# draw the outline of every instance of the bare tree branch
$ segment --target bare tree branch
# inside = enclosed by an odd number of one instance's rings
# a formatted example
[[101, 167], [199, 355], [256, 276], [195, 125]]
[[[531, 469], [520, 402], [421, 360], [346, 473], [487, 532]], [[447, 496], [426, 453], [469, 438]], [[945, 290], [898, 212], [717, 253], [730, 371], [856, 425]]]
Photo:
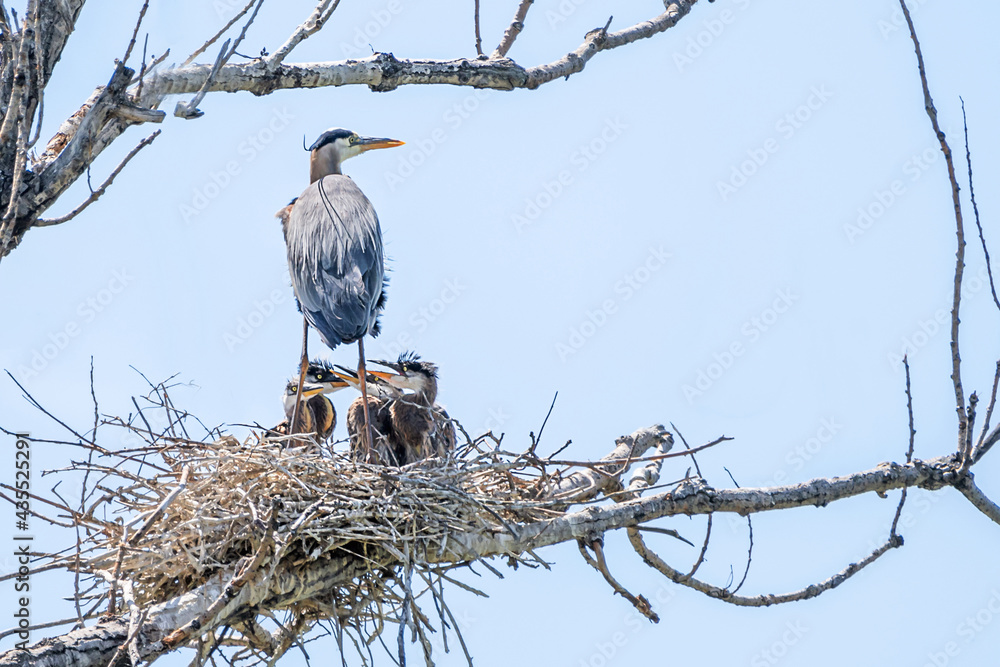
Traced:
[[528, 11], [534, 0], [521, 0], [514, 17], [510, 25], [505, 32], [501, 41], [491, 56], [494, 59], [505, 57], [512, 46], [517, 37], [524, 28], [524, 21]]
[[140, 150], [151, 143], [162, 131], [157, 130], [144, 139], [130, 151], [130, 152], [99, 187], [82, 203], [72, 211], [66, 215], [50, 219], [39, 219], [34, 226], [40, 227], [51, 226], [64, 223], [72, 219], [78, 215], [101, 196], [113, 182], [116, 177]]
[[918, 38], [905, 0], [899, 0], [914, 45], [924, 98], [925, 110], [931, 122], [932, 128], [939, 142], [946, 161], [949, 181], [951, 187], [956, 225], [957, 245], [955, 274], [953, 288], [953, 304], [951, 316], [951, 333], [952, 373], [959, 427], [957, 449], [960, 455], [971, 462], [971, 440], [961, 376], [961, 361], [959, 347], [959, 334], [961, 295], [961, 288], [965, 265], [964, 259], [965, 253], [964, 225], [961, 207], [960, 190], [957, 180], [952, 153], [944, 132], [940, 128], [935, 107], [929, 90], [923, 58]]
[[833, 576], [821, 582], [796, 591], [780, 595], [769, 594], [750, 597], [736, 595], [727, 590], [687, 576], [673, 568], [647, 547], [638, 531], [630, 527], [628, 535], [633, 547], [646, 564], [660, 572], [676, 583], [686, 586], [712, 597], [737, 606], [760, 607], [810, 599], [838, 586], [891, 549], [902, 545], [902, 538], [894, 536], [874, 551], [862, 561], [851, 564]]

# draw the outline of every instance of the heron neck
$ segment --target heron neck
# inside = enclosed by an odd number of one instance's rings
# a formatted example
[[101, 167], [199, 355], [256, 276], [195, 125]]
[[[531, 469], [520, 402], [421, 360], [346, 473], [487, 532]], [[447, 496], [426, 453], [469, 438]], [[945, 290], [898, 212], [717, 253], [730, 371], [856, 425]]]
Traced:
[[342, 174], [340, 161], [335, 150], [323, 148], [312, 152], [310, 163], [310, 183], [313, 183], [328, 175], [335, 174]]

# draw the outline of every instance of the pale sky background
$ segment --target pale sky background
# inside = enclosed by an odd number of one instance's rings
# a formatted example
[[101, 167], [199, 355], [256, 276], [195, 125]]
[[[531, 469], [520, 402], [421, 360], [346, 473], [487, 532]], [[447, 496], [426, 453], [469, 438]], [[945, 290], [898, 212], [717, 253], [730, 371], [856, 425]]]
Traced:
[[[508, 448], [522, 450], [560, 392], [540, 449], [547, 454], [571, 438], [573, 458], [600, 458], [618, 435], [658, 422], [674, 422], [694, 445], [724, 434], [737, 439], [699, 457], [710, 484], [731, 487], [724, 465], [744, 487], [844, 474], [905, 457], [907, 434], [903, 370], [893, 359], [910, 340], [919, 458], [951, 452], [956, 430], [946, 328], [934, 320], [950, 308], [955, 234], [945, 168], [925, 114], [912, 46], [893, 0], [828, 3], [701, 1], [680, 25], [654, 38], [594, 57], [583, 73], [534, 91], [496, 92], [433, 85], [376, 94], [362, 87], [207, 96], [199, 120], [167, 118], [155, 143], [140, 154], [99, 202], [66, 226], [31, 231], [2, 265], [0, 360], [46, 407], [81, 430], [93, 422], [88, 375], [92, 355], [101, 413], [125, 415], [146, 384], [130, 365], [157, 381], [178, 373], [175, 400], [208, 423], [276, 423], [282, 416], [279, 395], [297, 360], [301, 322], [293, 303], [280, 227], [272, 215], [307, 185], [307, 158], [301, 147], [331, 125], [404, 140], [407, 146], [354, 159], [344, 167], [374, 203], [382, 223], [392, 279], [382, 338], [368, 344], [372, 359], [412, 348], [441, 366], [441, 403], [471, 431], [504, 431]], [[901, 531], [907, 543], [838, 589], [813, 600], [769, 609], [737, 609], [670, 583], [642, 564], [621, 533], [606, 536], [611, 568], [623, 584], [653, 601], [662, 623], [641, 621], [568, 544], [541, 551], [554, 568], [466, 578], [491, 596], [482, 600], [454, 588], [448, 596], [478, 665], [708, 664], [713, 665], [981, 665], [993, 662], [1000, 647], [1000, 531], [956, 492], [913, 492]], [[998, 254], [997, 194], [1000, 104], [996, 4], [925, 0], [913, 7], [937, 107], [955, 153], [962, 156], [960, 94], [967, 104], [981, 215]], [[831, 506], [755, 516], [753, 565], [743, 594], [781, 593], [823, 580], [885, 539], [898, 498], [867, 496]], [[411, 58], [473, 57], [472, 2], [344, 1], [327, 28], [295, 50], [291, 61], [335, 60], [380, 50]], [[126, 46], [140, 2], [88, 4], [46, 96], [44, 138], [109, 76]], [[613, 30], [656, 15], [662, 3], [537, 0], [510, 56], [526, 67], [554, 60], [614, 14]], [[987, 397], [997, 356], [998, 313], [980, 276], [984, 265], [969, 208], [968, 289], [962, 317], [965, 388]], [[234, 12], [227, 1], [154, 2], [144, 24], [151, 52], [179, 62]], [[746, 522], [719, 515], [701, 577], [721, 585], [746, 566]], [[239, 51], [274, 50], [311, 9], [311, 1], [268, 3]], [[0, 382], [0, 426], [58, 439], [66, 435], [29, 406], [6, 376]], [[39, 577], [32, 607], [36, 623], [73, 615], [64, 579]], [[493, 49], [518, 3], [513, 0], [483, 6], [484, 48]], [[96, 185], [153, 126], [131, 129], [94, 166]], [[652, 535], [648, 541], [681, 570], [693, 563], [698, 550]], [[63, 466], [79, 452], [37, 444], [34, 471]], [[982, 488], [1000, 499], [996, 454], [975, 468]], [[35, 548], [57, 551], [73, 536], [38, 526]], [[661, 521], [700, 545], [705, 519]], [[308, 645], [315, 666], [329, 664], [336, 644], [331, 639]], [[314, 335], [311, 350], [354, 365], [356, 347], [327, 351]], [[51, 213], [67, 212], [87, 195], [79, 182]], [[436, 653], [438, 665], [464, 665], [461, 653]], [[683, 476], [686, 462], [665, 464], [664, 479]], [[8, 627], [12, 583], [1, 597]], [[7, 536], [14, 515], [3, 509], [0, 522]], [[106, 444], [115, 445], [121, 434], [101, 429]], [[54, 481], [36, 474], [35, 486], [46, 491]], [[871, 221], [858, 228], [859, 209], [872, 211]], [[162, 659], [168, 665], [187, 664], [186, 654]], [[284, 664], [304, 663], [294, 650]]]

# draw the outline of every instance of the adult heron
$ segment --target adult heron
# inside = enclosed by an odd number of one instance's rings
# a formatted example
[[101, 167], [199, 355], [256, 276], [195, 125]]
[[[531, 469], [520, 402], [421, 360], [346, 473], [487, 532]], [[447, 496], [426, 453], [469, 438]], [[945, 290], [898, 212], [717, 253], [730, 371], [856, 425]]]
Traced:
[[[383, 282], [384, 278], [383, 247], [379, 222], [372, 204], [350, 177], [343, 175], [341, 168], [343, 161], [369, 150], [399, 146], [405, 142], [394, 139], [363, 137], [349, 130], [334, 128], [323, 133], [310, 148], [310, 185], [287, 207], [280, 212], [294, 292], [305, 320], [299, 384], [303, 383], [308, 367], [307, 346], [308, 326], [315, 328], [326, 345], [332, 349], [341, 344], [357, 342], [359, 350], [358, 374], [361, 379], [362, 394], [367, 398], [364, 344], [365, 335], [377, 335], [379, 313], [384, 304]], [[365, 401], [365, 420], [369, 446], [371, 443], [371, 423]], [[294, 411], [293, 422], [298, 414], [301, 395], [299, 391]]]

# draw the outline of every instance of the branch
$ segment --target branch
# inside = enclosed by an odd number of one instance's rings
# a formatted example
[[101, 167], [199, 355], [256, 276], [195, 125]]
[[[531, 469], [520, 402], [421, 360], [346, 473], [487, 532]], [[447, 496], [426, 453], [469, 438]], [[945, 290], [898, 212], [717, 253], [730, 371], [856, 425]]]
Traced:
[[491, 56], [492, 59], [504, 58], [517, 37], [524, 28], [524, 21], [528, 11], [534, 0], [521, 0], [513, 20], [505, 32], [501, 41]]
[[902, 546], [902, 538], [894, 535], [862, 561], [851, 564], [833, 576], [824, 581], [790, 593], [779, 595], [768, 594], [750, 597], [736, 595], [727, 590], [690, 577], [674, 569], [648, 548], [637, 530], [630, 527], [628, 535], [633, 547], [646, 564], [660, 572], [676, 583], [695, 589], [709, 596], [738, 606], [761, 607], [809, 599], [817, 596], [840, 585], [852, 576], [876, 560], [890, 549]]
[[310, 17], [296, 29], [296, 30], [276, 52], [265, 61], [267, 70], [272, 71], [278, 67], [297, 45], [320, 30], [339, 5], [340, 0], [320, 0]]
[[516, 538], [507, 532], [498, 532], [491, 536], [476, 534], [451, 535], [439, 554], [428, 554], [430, 562], [455, 562], [489, 556], [512, 554], [652, 521], [666, 516], [711, 514], [717, 512], [730, 512], [744, 516], [754, 513], [809, 506], [824, 507], [830, 503], [868, 493], [883, 495], [887, 491], [911, 487], [935, 490], [948, 486], [957, 486], [965, 474], [954, 454], [925, 461], [916, 460], [908, 464], [884, 463], [872, 469], [841, 477], [816, 479], [794, 485], [764, 488], [715, 489], [699, 480], [688, 480], [673, 490], [607, 507], [589, 507], [580, 511], [518, 527]]
[[99, 188], [92, 193], [89, 198], [68, 214], [57, 218], [47, 219], [39, 219], [34, 226], [41, 227], [57, 225], [69, 221], [78, 215], [101, 196], [112, 183], [117, 176], [138, 152], [143, 148], [151, 143], [162, 131], [157, 129], [154, 133], [144, 139], [136, 146], [132, 150], [112, 172]]
[[925, 110], [931, 122], [933, 130], [939, 142], [946, 161], [955, 214], [957, 242], [956, 263], [953, 291], [953, 303], [951, 325], [952, 377], [955, 392], [956, 406], [959, 422], [958, 453], [971, 464], [971, 440], [961, 376], [961, 362], [959, 350], [959, 313], [961, 301], [961, 288], [964, 271], [964, 261], [965, 249], [964, 228], [958, 184], [951, 150], [939, 125], [936, 110], [929, 90], [923, 58], [918, 38], [905, 0], [899, 0], [914, 45], [925, 104]]

